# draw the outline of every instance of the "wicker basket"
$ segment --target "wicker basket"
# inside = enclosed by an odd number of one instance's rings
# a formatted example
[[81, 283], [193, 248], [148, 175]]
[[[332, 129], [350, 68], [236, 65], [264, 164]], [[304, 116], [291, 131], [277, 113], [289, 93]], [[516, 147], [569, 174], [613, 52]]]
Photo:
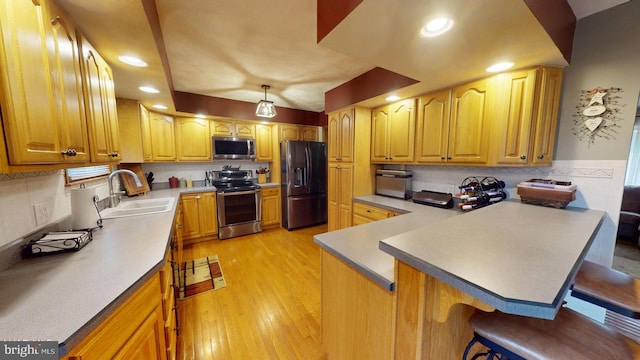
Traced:
[[522, 186], [518, 186], [517, 190], [522, 203], [558, 208], [565, 208], [571, 201], [575, 200], [575, 190], [571, 191], [565, 191], [550, 189], [534, 188]]

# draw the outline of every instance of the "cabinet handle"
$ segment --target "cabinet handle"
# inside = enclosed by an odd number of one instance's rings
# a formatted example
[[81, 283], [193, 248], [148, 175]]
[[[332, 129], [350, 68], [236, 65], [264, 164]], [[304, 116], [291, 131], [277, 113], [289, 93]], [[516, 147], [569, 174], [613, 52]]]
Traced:
[[65, 150], [61, 151], [61, 154], [64, 155], [72, 157], [77, 155], [77, 151], [74, 149], [70, 149], [72, 148]]
[[537, 157], [537, 158], [541, 160], [542, 159], [544, 158], [544, 154], [543, 156], [542, 154]]
[[447, 157], [447, 160], [452, 160], [452, 157]]
[[112, 152], [107, 155], [110, 157], [116, 157], [118, 156], [118, 152]]
[[526, 155], [521, 155], [520, 158], [522, 160], [526, 160], [527, 159]]
[[340, 157], [336, 157], [336, 161], [340, 161], [343, 159]]
[[199, 195], [195, 197], [197, 200], [198, 200], [202, 197]]
[[445, 160], [445, 157], [441, 157], [441, 160]]

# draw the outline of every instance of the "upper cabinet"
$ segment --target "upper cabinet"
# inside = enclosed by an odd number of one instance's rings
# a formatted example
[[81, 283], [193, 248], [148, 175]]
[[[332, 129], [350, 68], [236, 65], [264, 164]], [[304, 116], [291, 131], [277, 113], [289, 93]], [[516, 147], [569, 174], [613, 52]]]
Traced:
[[280, 124], [280, 141], [294, 140], [311, 141], [318, 141], [318, 127], [314, 126], [305, 126], [290, 124]]
[[212, 122], [211, 133], [212, 136], [237, 137], [251, 138], [255, 138], [255, 125], [247, 123], [238, 122], [223, 120], [216, 120]]
[[412, 162], [414, 157], [415, 107], [415, 99], [408, 99], [372, 110], [372, 131], [371, 154], [371, 161], [375, 163], [403, 163]]
[[121, 160], [121, 155], [119, 145], [119, 134], [114, 81], [112, 71], [106, 62], [89, 43], [86, 39], [82, 38], [80, 45], [82, 57], [82, 65], [84, 90], [91, 157], [91, 162], [117, 162]]
[[418, 126], [416, 153], [416, 163], [454, 163], [487, 164], [488, 153], [491, 99], [491, 80], [480, 80], [471, 83], [421, 96], [418, 100]]
[[[167, 115], [153, 112], [149, 112], [149, 125], [148, 130], [151, 141], [151, 147], [152, 161], [175, 161], [176, 159], [175, 137], [174, 128], [174, 117]], [[143, 142], [144, 140], [144, 131], [148, 131], [143, 128]]]
[[354, 127], [355, 109], [350, 107], [349, 109], [330, 113], [328, 117], [328, 126], [327, 153], [328, 161], [336, 161], [353, 162], [353, 144], [354, 136], [353, 131]]
[[562, 77], [562, 69], [554, 67], [539, 67], [532, 69], [517, 71], [498, 75], [499, 94], [496, 108], [500, 110], [496, 115], [496, 121], [494, 125], [492, 146], [494, 155], [494, 165], [513, 165], [550, 166], [555, 143], [555, 137]]
[[89, 157], [84, 104], [82, 94], [80, 63], [75, 29], [62, 12], [49, 3], [21, 0], [0, 2], [0, 21], [2, 25], [0, 43], [1, 104], [4, 132], [8, 158], [10, 165], [68, 163], [87, 162]]
[[209, 125], [209, 120], [193, 118], [177, 118], [175, 125], [176, 154], [178, 161], [211, 161], [212, 154], [211, 147], [211, 139]]
[[273, 135], [273, 125], [257, 124], [256, 127], [256, 156], [255, 161], [266, 162], [270, 162], [274, 160]]

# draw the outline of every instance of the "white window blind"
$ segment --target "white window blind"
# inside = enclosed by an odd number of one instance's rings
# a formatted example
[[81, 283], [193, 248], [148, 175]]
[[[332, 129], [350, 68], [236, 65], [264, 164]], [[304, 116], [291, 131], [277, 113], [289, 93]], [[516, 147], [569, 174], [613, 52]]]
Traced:
[[110, 165], [100, 165], [96, 166], [73, 168], [66, 169], [68, 181], [70, 183], [93, 178], [104, 176], [108, 175], [111, 172]]

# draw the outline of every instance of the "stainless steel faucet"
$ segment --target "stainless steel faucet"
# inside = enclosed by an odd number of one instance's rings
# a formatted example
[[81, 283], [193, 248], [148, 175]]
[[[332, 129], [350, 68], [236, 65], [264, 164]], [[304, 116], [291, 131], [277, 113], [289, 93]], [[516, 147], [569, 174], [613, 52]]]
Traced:
[[120, 198], [114, 194], [112, 179], [116, 174], [123, 173], [130, 174], [133, 178], [137, 187], [141, 187], [142, 183], [138, 177], [133, 171], [126, 169], [120, 169], [114, 171], [110, 174], [108, 178], [109, 192], [109, 207], [113, 208], [119, 204]]

